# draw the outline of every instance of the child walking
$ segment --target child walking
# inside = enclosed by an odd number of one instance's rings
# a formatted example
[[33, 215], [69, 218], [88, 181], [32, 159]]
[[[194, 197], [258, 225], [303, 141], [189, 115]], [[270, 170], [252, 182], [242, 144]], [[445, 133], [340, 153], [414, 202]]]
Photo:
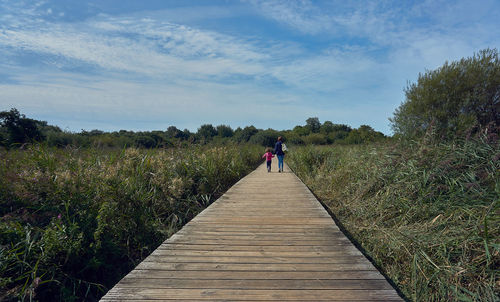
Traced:
[[272, 159], [274, 156], [271, 151], [271, 148], [266, 148], [266, 152], [262, 157], [262, 158], [266, 158], [267, 164], [267, 168], [268, 172], [271, 172], [271, 167]]

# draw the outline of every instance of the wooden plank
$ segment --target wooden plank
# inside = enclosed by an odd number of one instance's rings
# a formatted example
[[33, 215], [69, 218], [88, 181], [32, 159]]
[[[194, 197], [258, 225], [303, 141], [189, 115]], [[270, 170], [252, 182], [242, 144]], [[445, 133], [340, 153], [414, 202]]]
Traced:
[[287, 289], [301, 290], [316, 289], [320, 290], [329, 289], [342, 289], [346, 290], [371, 289], [375, 290], [386, 289], [393, 289], [385, 280], [367, 280], [363, 279], [353, 280], [346, 279], [340, 280], [322, 280], [319, 283], [318, 280], [276, 279], [268, 280], [228, 279], [206, 279], [193, 281], [192, 279], [179, 279], [128, 277], [121, 281], [122, 288], [142, 288], [165, 289], [197, 289], [201, 288], [206, 289], [272, 289], [278, 290]]
[[146, 260], [150, 262], [161, 263], [215, 263], [256, 264], [273, 264], [277, 263], [298, 264], [331, 264], [335, 263], [350, 264], [356, 264], [368, 262], [364, 256], [348, 256], [326, 257], [281, 257], [277, 256], [273, 257], [272, 256], [254, 257], [234, 257], [212, 256], [170, 256], [166, 257], [163, 255], [152, 255]]
[[261, 257], [268, 258], [266, 257], [299, 258], [329, 258], [349, 256], [365, 257], [356, 249], [348, 245], [348, 248], [332, 251], [323, 252], [321, 251], [312, 251], [308, 252], [304, 251], [234, 251], [226, 251], [188, 250], [166, 249], [157, 249], [151, 256], [167, 258], [174, 256], [189, 256], [212, 257]]
[[147, 270], [135, 269], [125, 277], [149, 279], [148, 278], [186, 279], [203, 280], [207, 279], [214, 280], [230, 280], [234, 279], [257, 280], [271, 280], [276, 279], [299, 280], [341, 280], [345, 279], [352, 280], [386, 280], [378, 271], [372, 270], [342, 271], [331, 271], [327, 272], [309, 271], [287, 271], [283, 272], [261, 271], [231, 271], [229, 274], [228, 271], [196, 271], [174, 270]]
[[284, 252], [319, 252], [336, 251], [342, 248], [356, 249], [350, 243], [346, 242], [342, 242], [337, 245], [319, 246], [296, 246], [284, 245], [266, 246], [244, 245], [199, 245], [193, 244], [175, 243], [163, 244], [159, 246], [157, 250], [176, 250], [180, 251], [185, 250], [218, 251], [246, 251], [275, 252], [281, 251]]
[[308, 236], [308, 237], [312, 236], [325, 237], [329, 238], [339, 234], [339, 230], [330, 230], [322, 229], [324, 230], [302, 231], [287, 231], [272, 229], [274, 230], [259, 230], [255, 231], [235, 230], [231, 228], [221, 228], [217, 231], [204, 229], [200, 230], [192, 229], [188, 230], [182, 230], [177, 233], [179, 235], [194, 235], [198, 234], [204, 236], [208, 236], [212, 235], [217, 236], [221, 235], [228, 236], [245, 236], [249, 235], [266, 236], [278, 236], [278, 237], [291, 235], [304, 237]]
[[344, 290], [329, 290], [325, 289], [319, 290], [294, 290], [290, 289], [284, 290], [259, 290], [253, 289], [249, 290], [233, 289], [167, 289], [133, 288], [113, 288], [107, 295], [105, 300], [120, 299], [142, 299], [183, 300], [188, 300], [197, 299], [202, 300], [225, 299], [229, 301], [243, 301], [247, 300], [262, 301], [270, 300], [275, 301], [343, 301], [347, 300], [368, 301], [378, 300], [383, 301], [401, 301], [399, 297], [393, 289], [373, 290], [354, 290], [350, 289]]
[[162, 244], [103, 297], [101, 301], [288, 301], [402, 301], [394, 289], [376, 269], [345, 236], [309, 190], [293, 173], [268, 173], [262, 165], [240, 181], [215, 202]]
[[328, 264], [300, 263], [293, 264], [285, 263], [278, 263], [270, 264], [266, 263], [262, 264], [248, 263], [173, 263], [155, 262], [143, 261], [135, 268], [146, 270], [198, 270], [229, 271], [310, 271], [324, 272], [339, 271], [373, 270], [377, 270], [369, 262], [363, 263], [326, 263]]
[[183, 243], [217, 245], [226, 245], [230, 244], [239, 245], [271, 246], [286, 246], [284, 245], [293, 246], [337, 246], [339, 242], [350, 242], [346, 239], [328, 240], [262, 240], [257, 239], [253, 240], [219, 239], [191, 239], [179, 238], [173, 242], [179, 243]]
[[204, 232], [208, 231], [213, 232], [248, 232], [269, 234], [282, 233], [300, 233], [306, 235], [317, 232], [318, 233], [339, 232], [338, 227], [332, 225], [320, 226], [308, 226], [310, 227], [302, 226], [286, 226], [284, 225], [277, 229], [275, 226], [266, 226], [244, 225], [222, 226], [215, 226], [207, 225], [200, 229], [196, 224], [189, 224], [180, 230], [178, 234], [185, 232]]
[[201, 218], [193, 221], [193, 223], [198, 224], [216, 224], [214, 225], [229, 224], [237, 225], [241, 224], [245, 225], [250, 224], [255, 224], [262, 225], [260, 224], [273, 225], [316, 225], [331, 224], [331, 218], [300, 218], [276, 217], [272, 218], [260, 217], [256, 218], [246, 217], [225, 217], [220, 217], [211, 219], [207, 218]]
[[[175, 241], [184, 240], [240, 240], [240, 241], [244, 240], [253, 241], [257, 240], [268, 241], [274, 241], [278, 242], [283, 241], [302, 241], [307, 242], [304, 240], [304, 236], [296, 235], [272, 234], [274, 235], [255, 235], [251, 234], [245, 235], [219, 234], [221, 235], [210, 234], [212, 235], [199, 234], [187, 234], [179, 238]], [[343, 236], [340, 234], [332, 234], [329, 236], [321, 236], [321, 234], [313, 234], [307, 237], [307, 241], [344, 241], [345, 236]]]

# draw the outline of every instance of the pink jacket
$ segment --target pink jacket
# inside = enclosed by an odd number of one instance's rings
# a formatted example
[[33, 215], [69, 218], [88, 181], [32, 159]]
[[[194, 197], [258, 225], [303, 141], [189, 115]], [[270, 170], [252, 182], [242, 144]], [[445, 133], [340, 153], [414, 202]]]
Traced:
[[266, 152], [262, 157], [262, 158], [266, 158], [267, 161], [271, 161], [274, 156], [271, 152]]

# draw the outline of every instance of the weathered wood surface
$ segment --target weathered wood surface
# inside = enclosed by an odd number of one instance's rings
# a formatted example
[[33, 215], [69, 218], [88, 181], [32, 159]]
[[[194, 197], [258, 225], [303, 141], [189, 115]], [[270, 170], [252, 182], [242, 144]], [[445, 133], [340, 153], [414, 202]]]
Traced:
[[402, 301], [393, 288], [375, 268], [338, 229], [333, 220], [303, 183], [285, 166], [285, 173], [277, 173], [277, 163], [273, 161], [273, 173], [268, 173], [264, 164], [230, 188], [224, 195], [187, 224], [181, 230], [166, 241], [104, 296], [101, 301], [289, 301]]

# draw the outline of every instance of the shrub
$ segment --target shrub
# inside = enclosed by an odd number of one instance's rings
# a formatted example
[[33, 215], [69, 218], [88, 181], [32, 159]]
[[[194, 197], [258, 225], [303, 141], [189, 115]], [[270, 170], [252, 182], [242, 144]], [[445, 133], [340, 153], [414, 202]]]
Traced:
[[0, 112], [0, 130], [4, 133], [0, 136], [3, 138], [2, 145], [9, 147], [16, 145], [21, 145], [25, 143], [40, 141], [44, 140], [45, 138], [39, 128], [36, 120], [30, 119], [24, 115], [19, 113], [17, 109], [14, 108], [9, 111], [4, 111]]
[[500, 63], [497, 49], [485, 49], [471, 57], [450, 63], [446, 62], [443, 66], [435, 70], [420, 74], [417, 83], [409, 84], [405, 91], [406, 99], [394, 113], [394, 117], [390, 119], [394, 133], [406, 137], [419, 137], [431, 129], [440, 137], [453, 137], [457, 135], [462, 135], [475, 126], [485, 127], [489, 124], [500, 125]]
[[304, 137], [303, 138], [305, 144], [320, 145], [324, 145], [328, 143], [325, 135], [318, 133], [312, 133]]
[[275, 144], [279, 136], [283, 136], [283, 141], [286, 141], [286, 139], [280, 132], [271, 129], [260, 131], [254, 135], [250, 138], [249, 142], [253, 144], [257, 144], [266, 147], [274, 147]]

